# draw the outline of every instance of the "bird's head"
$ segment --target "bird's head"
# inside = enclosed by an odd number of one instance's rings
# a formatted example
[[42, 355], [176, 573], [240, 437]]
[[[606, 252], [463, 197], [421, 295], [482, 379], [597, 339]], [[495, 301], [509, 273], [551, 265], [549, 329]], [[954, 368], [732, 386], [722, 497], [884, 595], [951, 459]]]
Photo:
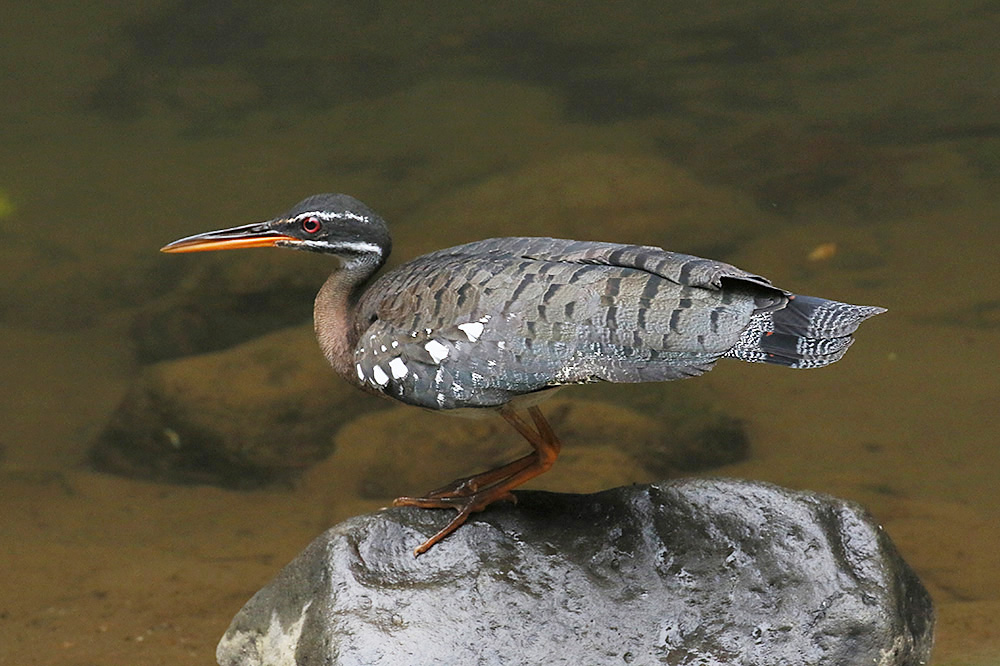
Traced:
[[318, 194], [306, 198], [284, 214], [266, 221], [198, 234], [177, 240], [160, 249], [164, 252], [174, 253], [264, 247], [285, 247], [337, 255], [347, 264], [359, 259], [373, 260], [379, 264], [385, 261], [391, 249], [391, 241], [386, 224], [381, 217], [357, 199], [343, 194]]

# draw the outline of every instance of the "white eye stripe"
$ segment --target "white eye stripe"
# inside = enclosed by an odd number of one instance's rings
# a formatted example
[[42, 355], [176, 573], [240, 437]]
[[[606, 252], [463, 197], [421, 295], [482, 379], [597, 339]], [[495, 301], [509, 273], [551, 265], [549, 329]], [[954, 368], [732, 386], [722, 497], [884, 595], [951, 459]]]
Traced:
[[277, 244], [282, 246], [297, 247], [305, 246], [314, 247], [320, 250], [327, 251], [331, 250], [361, 254], [376, 254], [380, 256], [383, 254], [383, 250], [379, 245], [362, 241], [333, 241], [329, 242], [312, 240], [278, 240]]
[[311, 217], [315, 217], [325, 221], [348, 219], [361, 222], [369, 222], [371, 218], [350, 211], [336, 212], [315, 210], [302, 213], [295, 216], [294, 221], [299, 221]]

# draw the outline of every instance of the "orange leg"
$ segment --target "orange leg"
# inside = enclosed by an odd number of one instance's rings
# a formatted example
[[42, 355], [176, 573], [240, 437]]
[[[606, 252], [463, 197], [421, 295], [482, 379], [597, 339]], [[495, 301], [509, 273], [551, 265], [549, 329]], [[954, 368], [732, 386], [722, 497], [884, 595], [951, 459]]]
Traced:
[[538, 407], [534, 406], [527, 408], [534, 424], [534, 429], [510, 407], [501, 407], [500, 414], [533, 446], [533, 452], [511, 463], [483, 473], [457, 480], [422, 497], [400, 497], [393, 501], [393, 506], [412, 506], [424, 508], [454, 508], [458, 513], [445, 527], [414, 550], [414, 556], [422, 554], [465, 522], [471, 513], [481, 511], [494, 501], [515, 499], [510, 490], [549, 470], [560, 453], [561, 444]]
[[469, 497], [477, 492], [509, 477], [530, 465], [535, 461], [532, 453], [512, 462], [491, 470], [471, 476], [458, 479], [440, 488], [431, 491], [424, 495], [423, 499], [456, 498]]

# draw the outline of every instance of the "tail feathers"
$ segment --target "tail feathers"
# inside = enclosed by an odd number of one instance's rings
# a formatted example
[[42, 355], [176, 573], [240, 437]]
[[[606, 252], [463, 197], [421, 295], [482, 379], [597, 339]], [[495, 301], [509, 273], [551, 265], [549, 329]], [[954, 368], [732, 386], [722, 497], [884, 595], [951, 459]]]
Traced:
[[791, 295], [786, 306], [776, 311], [755, 313], [738, 342], [726, 355], [750, 362], [762, 362], [797, 368], [823, 367], [840, 359], [853, 342], [852, 334], [864, 320], [883, 312], [884, 308], [869, 306], [858, 306], [810, 296]]
[[824, 338], [841, 337], [852, 334], [864, 320], [886, 311], [884, 308], [872, 306], [859, 306], [821, 298], [801, 295], [791, 295], [787, 305], [783, 308], [773, 312], [774, 333], [784, 333], [814, 338]]

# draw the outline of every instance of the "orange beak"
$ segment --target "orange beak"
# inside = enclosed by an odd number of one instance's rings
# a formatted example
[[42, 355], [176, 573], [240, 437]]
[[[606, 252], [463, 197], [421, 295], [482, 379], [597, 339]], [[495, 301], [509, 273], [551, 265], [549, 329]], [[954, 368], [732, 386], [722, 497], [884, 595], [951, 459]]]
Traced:
[[194, 235], [171, 242], [160, 249], [161, 252], [178, 253], [238, 249], [261, 247], [272, 247], [280, 243], [298, 243], [302, 240], [273, 230], [268, 222], [262, 222]]

